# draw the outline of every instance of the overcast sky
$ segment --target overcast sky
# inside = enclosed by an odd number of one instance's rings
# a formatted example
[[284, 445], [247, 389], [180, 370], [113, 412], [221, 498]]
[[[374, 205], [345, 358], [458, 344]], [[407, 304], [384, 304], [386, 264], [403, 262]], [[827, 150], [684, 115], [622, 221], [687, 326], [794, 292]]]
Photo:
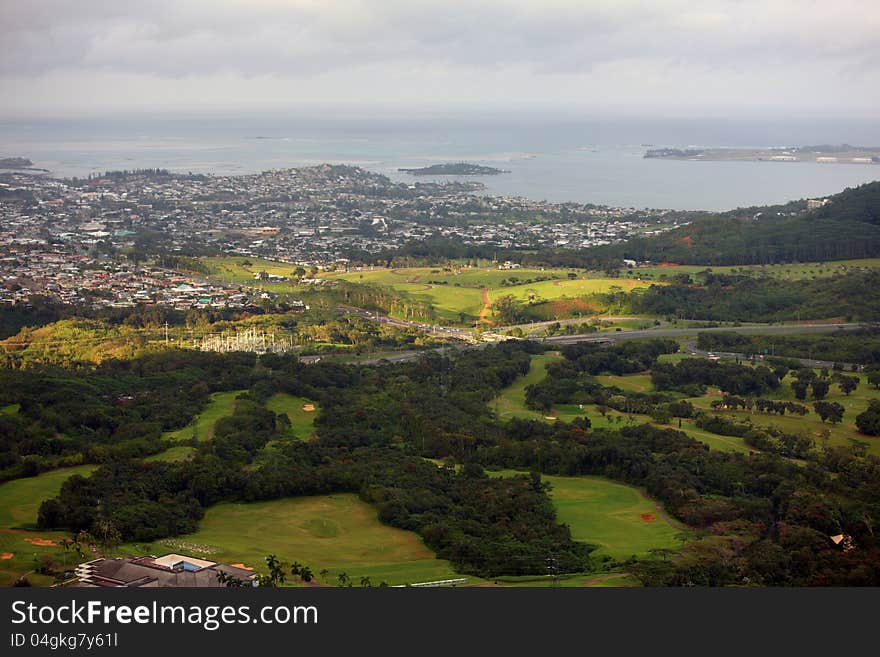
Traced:
[[234, 114], [249, 111], [336, 111], [354, 114], [382, 111], [459, 112], [486, 111], [539, 111], [644, 116], [809, 117], [872, 118], [880, 115], [880, 0], [673, 0], [636, 2], [619, 0], [0, 0], [0, 116], [114, 115], [145, 112]]

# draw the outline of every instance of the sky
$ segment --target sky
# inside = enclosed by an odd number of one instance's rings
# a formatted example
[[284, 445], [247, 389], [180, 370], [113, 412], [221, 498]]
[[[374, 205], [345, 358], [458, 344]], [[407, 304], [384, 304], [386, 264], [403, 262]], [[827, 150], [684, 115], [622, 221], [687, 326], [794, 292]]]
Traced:
[[762, 118], [766, 117], [866, 119], [880, 116], [880, 5], [879, 0], [660, 0], [183, 0], [0, 0], [0, 117], [125, 116], [143, 114], [233, 114], [245, 112], [390, 113], [540, 112], [618, 116]]

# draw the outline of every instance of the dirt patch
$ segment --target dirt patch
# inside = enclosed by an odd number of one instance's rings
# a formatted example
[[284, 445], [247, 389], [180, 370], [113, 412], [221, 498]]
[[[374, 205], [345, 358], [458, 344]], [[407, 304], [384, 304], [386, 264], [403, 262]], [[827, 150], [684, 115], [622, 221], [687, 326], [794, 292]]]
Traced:
[[305, 412], [314, 412], [316, 409], [315, 405], [311, 403], [308, 403], [303, 405], [302, 410]]
[[664, 261], [660, 263], [660, 267], [680, 267], [681, 265], [677, 263], [669, 262]]
[[689, 248], [693, 248], [693, 241], [691, 235], [687, 235], [680, 240]]
[[244, 570], [253, 571], [254, 569], [242, 563], [233, 563], [235, 564], [230, 564], [232, 567], [239, 568]]
[[641, 520], [647, 522], [652, 522], [656, 521], [656, 516], [652, 513], [644, 513], [640, 515]]
[[7, 553], [0, 554], [0, 559], [4, 560], [8, 560], [13, 558], [14, 557], [14, 553], [6, 552]]
[[487, 288], [481, 289], [482, 295], [482, 300], [484, 305], [479, 314], [478, 321], [492, 325], [495, 323], [487, 317], [491, 311], [491, 301], [489, 296], [489, 292]]
[[37, 538], [26, 538], [25, 541], [26, 542], [36, 546], [45, 547], [58, 547], [58, 544], [54, 541], [49, 539]]

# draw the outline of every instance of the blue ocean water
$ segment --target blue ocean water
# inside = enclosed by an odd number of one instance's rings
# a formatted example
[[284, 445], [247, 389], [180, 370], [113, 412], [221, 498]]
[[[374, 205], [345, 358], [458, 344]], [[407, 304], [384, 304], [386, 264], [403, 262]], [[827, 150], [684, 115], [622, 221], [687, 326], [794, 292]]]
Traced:
[[722, 210], [825, 195], [880, 178], [880, 165], [765, 162], [700, 162], [644, 159], [643, 154], [648, 147], [760, 147], [834, 143], [880, 145], [880, 126], [875, 122], [589, 120], [532, 117], [428, 118], [329, 118], [247, 117], [230, 119], [208, 118], [129, 119], [0, 122], [0, 156], [23, 156], [58, 176], [82, 176], [114, 169], [153, 167], [216, 174], [236, 174], [327, 162], [355, 164], [407, 182], [414, 178], [396, 169], [450, 161], [468, 161], [504, 168], [511, 173], [477, 178], [487, 186], [486, 193], [562, 202], [569, 201], [631, 207]]

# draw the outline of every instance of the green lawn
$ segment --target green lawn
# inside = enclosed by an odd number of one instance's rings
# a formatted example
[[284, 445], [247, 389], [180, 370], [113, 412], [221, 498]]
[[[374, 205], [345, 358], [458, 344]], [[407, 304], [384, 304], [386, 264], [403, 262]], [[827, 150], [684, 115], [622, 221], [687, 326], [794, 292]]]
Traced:
[[9, 405], [0, 407], [0, 414], [5, 414], [14, 415], [18, 414], [20, 408], [20, 404], [14, 404]]
[[746, 266], [709, 266], [699, 265], [659, 266], [638, 268], [631, 270], [621, 270], [621, 274], [629, 278], [647, 278], [658, 279], [663, 276], [673, 276], [677, 274], [689, 274], [693, 276], [709, 269], [715, 273], [721, 274], [742, 273], [754, 276], [768, 276], [789, 280], [828, 277], [856, 269], [873, 269], [880, 268], [880, 259], [859, 259], [813, 263], [800, 263]]
[[[682, 534], [686, 531], [685, 527], [667, 516], [660, 505], [635, 488], [600, 477], [585, 476], [579, 477], [564, 477], [543, 475], [541, 479], [553, 485], [550, 494], [556, 508], [559, 521], [568, 525], [575, 540], [596, 545], [598, 549], [594, 554], [599, 557], [607, 555], [623, 561], [633, 555], [644, 556], [653, 548], [678, 549], [682, 544]], [[489, 473], [494, 476], [512, 476], [518, 472], [507, 470]]]
[[150, 462], [155, 462], [159, 461], [168, 462], [172, 462], [186, 460], [192, 457], [196, 450], [194, 447], [187, 445], [178, 445], [180, 446], [171, 447], [157, 454], [148, 457], [143, 460]]
[[[843, 395], [836, 384], [832, 384], [825, 400], [839, 402], [846, 408], [843, 419], [839, 425], [823, 423], [812, 407], [813, 400], [810, 395], [805, 402], [796, 399], [790, 386], [791, 376], [786, 377], [780, 389], [764, 396], [771, 399], [789, 400], [808, 406], [810, 413], [804, 417], [787, 415], [783, 416], [744, 411], [716, 411], [721, 415], [734, 418], [741, 422], [749, 420], [756, 426], [777, 426], [789, 433], [797, 433], [804, 432], [821, 446], [824, 442], [822, 432], [829, 431], [828, 444], [832, 446], [849, 446], [852, 440], [859, 440], [867, 443], [869, 453], [880, 455], [880, 437], [870, 437], [859, 433], [855, 425], [855, 416], [867, 409], [870, 399], [880, 399], [880, 392], [868, 385], [865, 374], [859, 374], [860, 383], [857, 389], [849, 396]], [[694, 405], [705, 410], [710, 410], [712, 400], [721, 398], [721, 392], [711, 388], [705, 396], [689, 399]], [[857, 376], [848, 371], [847, 376]], [[731, 440], [740, 440], [735, 438], [727, 438]]]
[[[629, 416], [613, 409], [608, 409], [603, 416], [596, 405], [557, 404], [546, 414], [528, 408], [525, 404], [525, 387], [543, 380], [546, 375], [546, 364], [562, 357], [558, 352], [550, 352], [533, 356], [529, 372], [501, 391], [489, 405], [502, 420], [514, 418], [570, 422], [578, 417], [588, 417], [593, 428], [619, 428], [626, 425], [631, 420], [639, 424], [652, 423], [658, 426], [678, 429], [678, 419], [673, 419], [670, 425], [657, 425], [649, 415], [633, 414]], [[747, 453], [755, 450], [748, 447], [741, 438], [716, 435], [698, 428], [691, 420], [683, 419], [680, 428], [693, 438], [721, 451]], [[616, 386], [626, 390], [649, 392], [654, 390], [648, 373], [621, 376], [600, 375], [595, 378], [604, 386]], [[690, 400], [707, 408], [712, 398], [708, 397]]]
[[520, 377], [509, 386], [503, 389], [496, 399], [489, 403], [501, 419], [508, 419], [514, 417], [528, 419], [541, 419], [543, 415], [525, 406], [525, 387], [540, 382], [546, 377], [546, 365], [562, 358], [558, 352], [548, 352], [548, 353], [532, 356], [529, 372], [525, 375]]
[[214, 426], [220, 418], [232, 414], [236, 396], [247, 391], [241, 390], [236, 391], [212, 393], [210, 401], [203, 412], [198, 415], [189, 425], [180, 429], [163, 434], [163, 439], [173, 441], [188, 441], [194, 437], [201, 442], [212, 438]]
[[[484, 289], [488, 295], [490, 303], [501, 296], [510, 295], [523, 301], [572, 299], [609, 291], [615, 286], [627, 291], [649, 284], [631, 280], [606, 278], [580, 272], [577, 279], [568, 279], [569, 269], [529, 269], [499, 270], [495, 268], [451, 268], [448, 272], [442, 268], [421, 267], [401, 269], [379, 269], [356, 272], [322, 274], [327, 278], [387, 286], [404, 293], [412, 299], [432, 305], [438, 318], [455, 323], [471, 324], [484, 308]], [[545, 277], [553, 280], [533, 281], [538, 277]], [[531, 283], [523, 282], [532, 279]]]
[[292, 435], [301, 440], [308, 440], [314, 432], [314, 421], [320, 410], [316, 404], [310, 400], [285, 393], [276, 393], [265, 403], [268, 409], [278, 414], [286, 414], [291, 421], [291, 429]]
[[651, 375], [648, 373], [641, 373], [618, 376], [616, 375], [599, 375], [595, 377], [596, 381], [602, 385], [608, 387], [617, 387], [623, 390], [644, 393], [653, 392], [653, 385], [651, 381]]
[[[66, 553], [56, 543], [69, 535], [62, 532], [33, 531], [41, 502], [58, 494], [64, 481], [75, 474], [87, 476], [98, 466], [85, 465], [47, 472], [35, 477], [24, 478], [0, 484], [0, 586], [12, 584], [18, 577], [33, 570], [36, 558], [51, 557], [59, 563], [73, 564], [78, 559], [71, 553]], [[29, 574], [28, 579], [33, 585], [51, 585], [51, 578]], [[29, 542], [42, 539], [52, 541], [55, 545], [40, 545]]]
[[390, 584], [423, 582], [457, 577], [451, 565], [435, 557], [417, 534], [380, 524], [374, 509], [351, 494], [330, 495], [292, 498], [249, 504], [222, 503], [209, 508], [196, 533], [147, 545], [127, 546], [134, 551], [158, 554], [179, 549], [197, 554], [194, 547], [208, 558], [228, 563], [240, 563], [265, 570], [264, 558], [271, 553], [288, 562], [294, 560], [310, 566], [316, 574], [323, 569], [330, 570], [329, 583], [335, 584], [338, 573], [344, 572], [358, 585], [361, 576], [369, 576], [375, 585], [384, 580]]

